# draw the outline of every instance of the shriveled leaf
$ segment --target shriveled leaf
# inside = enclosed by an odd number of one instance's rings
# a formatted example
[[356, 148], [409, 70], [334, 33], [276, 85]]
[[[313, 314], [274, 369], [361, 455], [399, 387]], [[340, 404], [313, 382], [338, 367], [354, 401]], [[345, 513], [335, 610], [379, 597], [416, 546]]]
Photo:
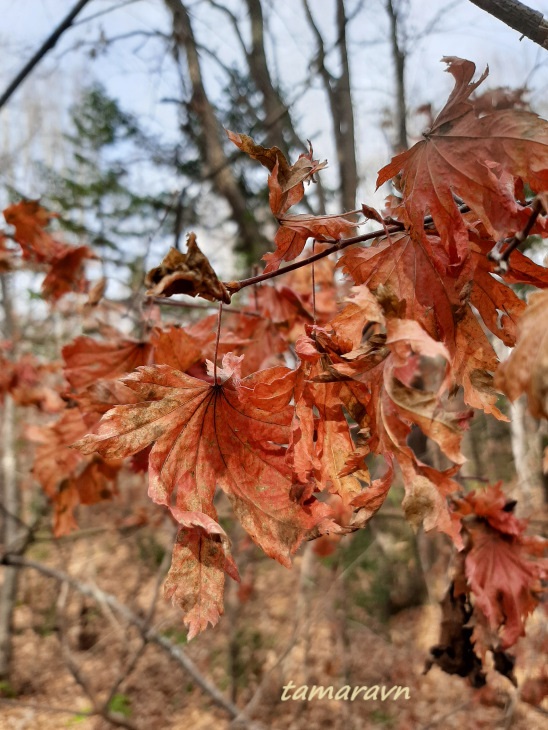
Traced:
[[449, 254], [451, 264], [458, 264], [465, 259], [468, 251], [468, 233], [466, 225], [453, 196], [458, 195], [482, 221], [493, 238], [499, 240], [523, 228], [529, 217], [529, 211], [515, 202], [513, 178], [520, 178], [538, 192], [548, 189], [548, 124], [533, 113], [514, 110], [495, 111], [481, 116], [476, 113], [469, 97], [487, 76], [487, 70], [477, 82], [472, 82], [476, 67], [472, 62], [452, 57], [446, 57], [447, 69], [455, 78], [455, 86], [447, 103], [421, 141], [405, 152], [397, 156], [379, 172], [377, 187], [400, 173], [405, 208], [413, 229], [424, 238], [424, 217], [430, 213], [442, 238], [451, 242]]
[[190, 233], [187, 240], [187, 253], [184, 254], [172, 247], [159, 267], [155, 267], [148, 272], [144, 283], [149, 287], [148, 296], [169, 296], [179, 293], [186, 294], [193, 297], [198, 296], [210, 301], [221, 301], [228, 304], [231, 300], [228, 292], [224, 285], [218, 278], [209, 261], [199, 248], [196, 242], [196, 237], [195, 233]]
[[426, 661], [425, 674], [435, 664], [448, 674], [468, 677], [472, 686], [477, 688], [482, 687], [486, 684], [486, 677], [481, 660], [474, 651], [472, 639], [472, 629], [469, 624], [472, 613], [472, 608], [466, 594], [459, 591], [456, 585], [457, 581], [453, 581], [441, 602], [442, 618], [439, 642], [430, 649], [430, 658]]
[[317, 172], [325, 167], [327, 163], [314, 160], [312, 146], [307, 154], [301, 154], [295, 164], [290, 165], [281, 151], [278, 147], [266, 148], [255, 143], [252, 138], [247, 135], [226, 131], [230, 140], [244, 152], [267, 168], [271, 173], [268, 181], [270, 193], [270, 207], [275, 216], [282, 215], [292, 206], [298, 203], [304, 195], [304, 188], [303, 183], [308, 180]]

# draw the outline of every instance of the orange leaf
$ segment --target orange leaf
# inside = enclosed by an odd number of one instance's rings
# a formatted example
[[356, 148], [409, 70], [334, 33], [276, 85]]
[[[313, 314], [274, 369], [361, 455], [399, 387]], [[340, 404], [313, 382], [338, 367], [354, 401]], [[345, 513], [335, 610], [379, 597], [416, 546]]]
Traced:
[[401, 185], [405, 206], [412, 228], [424, 237], [424, 216], [430, 214], [442, 239], [450, 242], [449, 255], [451, 264], [459, 264], [466, 257], [468, 250], [468, 233], [466, 224], [454, 200], [454, 194], [461, 197], [482, 221], [493, 238], [499, 240], [523, 228], [529, 217], [529, 211], [515, 203], [513, 179], [520, 178], [537, 191], [548, 190], [548, 124], [533, 113], [513, 110], [494, 111], [479, 117], [468, 97], [487, 76], [487, 69], [477, 82], [471, 83], [476, 68], [473, 62], [446, 56], [447, 70], [455, 77], [455, 86], [447, 103], [421, 141], [405, 152], [397, 156], [378, 173], [377, 186], [381, 185], [401, 172]]
[[7, 223], [15, 227], [14, 240], [22, 247], [23, 258], [35, 260], [41, 262], [49, 262], [54, 256], [58, 254], [63, 245], [58, 242], [44, 229], [56, 215], [41, 207], [38, 201], [22, 201], [6, 208], [3, 212]]
[[87, 336], [80, 336], [63, 348], [62, 352], [65, 363], [64, 375], [74, 389], [83, 389], [101, 379], [111, 379], [115, 377], [132, 371], [139, 366], [147, 364], [151, 361], [153, 347], [150, 343], [127, 339], [107, 341], [99, 341]]
[[[139, 451], [154, 441], [149, 463], [150, 484], [149, 493], [153, 500], [170, 507], [172, 494], [176, 491], [178, 511], [199, 511], [214, 518], [213, 496], [217, 484], [228, 494], [235, 512], [245, 529], [267, 554], [288, 566], [290, 554], [294, 552], [310, 530], [319, 526], [329, 514], [329, 509], [312, 498], [303, 504], [291, 497], [291, 471], [284, 461], [293, 409], [289, 405], [292, 391], [286, 384], [293, 376], [287, 368], [279, 367], [264, 371], [240, 380], [238, 373], [238, 358], [224, 356], [223, 385], [211, 385], [164, 366], [145, 367], [122, 379], [123, 383], [134, 390], [140, 401], [137, 405], [118, 406], [104, 415], [96, 434], [81, 439], [76, 445], [83, 453], [97, 452], [108, 458], [123, 458]], [[283, 395], [274, 397], [281, 387]]]
[[286, 214], [278, 217], [280, 227], [275, 235], [276, 252], [264, 254], [263, 258], [267, 263], [265, 273], [277, 270], [283, 260], [288, 261], [295, 259], [302, 251], [308, 238], [315, 238], [320, 241], [329, 240], [333, 242], [340, 240], [346, 234], [354, 233], [357, 224], [341, 215], [314, 216], [305, 214], [297, 215], [290, 215]]
[[73, 291], [79, 293], [84, 292], [86, 282], [83, 265], [85, 260], [97, 258], [87, 246], [74, 247], [70, 246], [64, 246], [50, 261], [51, 267], [42, 284], [42, 291], [44, 298], [56, 301], [66, 294]]
[[[192, 515], [190, 520], [186, 514], [186, 526], [180, 529], [174, 546], [171, 565], [164, 587], [164, 594], [181, 608], [185, 614], [184, 620], [189, 629], [188, 640], [207, 628], [208, 623], [214, 626], [223, 612], [224, 572], [239, 581], [238, 573], [228, 550], [228, 539], [222, 528], [212, 520], [204, 521], [205, 515]], [[197, 520], [203, 524], [195, 524]]]

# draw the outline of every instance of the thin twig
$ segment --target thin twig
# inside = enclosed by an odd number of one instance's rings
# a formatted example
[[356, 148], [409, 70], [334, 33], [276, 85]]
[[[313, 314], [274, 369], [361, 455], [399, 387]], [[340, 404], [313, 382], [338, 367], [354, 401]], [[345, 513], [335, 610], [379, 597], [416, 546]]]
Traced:
[[63, 33], [70, 28], [76, 16], [80, 13], [90, 0], [80, 0], [69, 13], [55, 29], [12, 81], [0, 97], [0, 109], [4, 106], [11, 96], [46, 54], [50, 50], [54, 47]]
[[[136, 627], [147, 641], [152, 642], [159, 646], [187, 672], [198, 686], [211, 698], [214, 703], [226, 711], [232, 718], [241, 717], [239, 709], [223, 695], [217, 687], [204, 677], [194, 663], [182, 649], [152, 627], [147, 627], [145, 620], [136, 614], [128, 607], [118, 601], [114, 595], [105, 592], [95, 586], [82, 582], [59, 570], [47, 566], [35, 561], [11, 554], [4, 554], [0, 563], [17, 567], [33, 569], [61, 583], [66, 583], [75, 590], [84, 595], [91, 597], [101, 605], [107, 606], [116, 613], [128, 623]], [[260, 730], [261, 724], [251, 723], [244, 719], [244, 723], [252, 730]]]
[[[174, 300], [162, 297], [152, 297], [147, 301], [163, 306], [171, 306], [183, 308], [204, 309], [204, 310], [208, 309], [217, 308], [217, 304], [213, 302], [210, 304], [203, 304], [195, 302], [190, 302], [178, 300]], [[244, 310], [232, 307], [223, 307], [223, 313], [238, 314], [243, 314], [249, 316], [258, 317], [262, 318], [263, 316], [260, 312]]]

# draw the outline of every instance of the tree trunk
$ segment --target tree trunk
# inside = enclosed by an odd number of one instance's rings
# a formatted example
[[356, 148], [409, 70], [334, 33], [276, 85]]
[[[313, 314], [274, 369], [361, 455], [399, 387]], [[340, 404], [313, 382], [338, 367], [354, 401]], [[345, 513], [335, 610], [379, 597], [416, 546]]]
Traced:
[[333, 124], [340, 183], [340, 202], [343, 210], [349, 211], [355, 209], [358, 178], [355, 143], [355, 128], [346, 32], [347, 28], [347, 19], [345, 11], [344, 0], [337, 0], [336, 22], [337, 34], [337, 46], [342, 70], [339, 76], [334, 76], [326, 67], [326, 54], [324, 40], [316, 24], [307, 0], [303, 0], [305, 13], [316, 42], [316, 65], [327, 95]]
[[390, 24], [390, 36], [396, 80], [396, 100], [395, 123], [396, 132], [395, 147], [395, 152], [401, 152], [407, 149], [408, 145], [406, 97], [405, 90], [405, 72], [406, 54], [400, 41], [399, 32], [399, 20], [398, 9], [393, 0], [387, 0], [386, 6]]
[[[2, 462], [1, 466], [3, 518], [3, 547], [4, 553], [15, 548], [19, 534], [19, 527], [21, 516], [21, 502], [17, 479], [16, 454], [16, 416], [15, 405], [10, 395], [6, 393], [2, 416]], [[9, 675], [11, 656], [13, 612], [16, 600], [18, 581], [18, 569], [11, 567], [5, 567], [0, 596], [0, 679], [6, 679]], [[15, 332], [14, 319], [7, 276], [3, 273], [0, 277], [2, 292], [4, 315], [4, 328], [5, 336], [13, 341]]]
[[239, 241], [238, 249], [244, 251], [249, 264], [256, 263], [267, 250], [267, 243], [246, 203], [246, 199], [233, 174], [221, 140], [222, 131], [204, 86], [196, 42], [187, 9], [181, 0], [164, 0], [172, 15], [173, 23], [173, 36], [178, 48], [184, 52], [192, 91], [188, 107], [199, 123], [200, 133], [197, 143], [204, 160], [204, 177], [209, 177], [215, 189], [228, 203], [233, 221], [238, 225]]

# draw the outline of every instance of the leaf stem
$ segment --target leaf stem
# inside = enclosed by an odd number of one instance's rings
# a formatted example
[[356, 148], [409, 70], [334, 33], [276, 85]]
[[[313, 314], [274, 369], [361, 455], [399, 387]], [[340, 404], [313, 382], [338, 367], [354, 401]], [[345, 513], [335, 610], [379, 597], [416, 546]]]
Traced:
[[[197, 309], [201, 309], [205, 310], [218, 307], [216, 303], [212, 302], [209, 304], [176, 300], [164, 297], [151, 297], [146, 300], [146, 303], [153, 303], [162, 306], [171, 306], [183, 308]], [[233, 314], [242, 314], [248, 316], [263, 318], [263, 316], [260, 312], [256, 311], [247, 310], [231, 307], [224, 307], [222, 312]]]
[[217, 362], [219, 341], [220, 339], [221, 325], [223, 306], [223, 301], [219, 302], [218, 318], [218, 322], [216, 338], [214, 357], [214, 368], [213, 377], [214, 385], [217, 385]]
[[[316, 290], [315, 286], [316, 282], [315, 281], [315, 266], [314, 261], [311, 266], [311, 273], [312, 295], [313, 317], [313, 321], [314, 327], [316, 324]], [[316, 241], [314, 238], [312, 246], [312, 252], [314, 253]]]

